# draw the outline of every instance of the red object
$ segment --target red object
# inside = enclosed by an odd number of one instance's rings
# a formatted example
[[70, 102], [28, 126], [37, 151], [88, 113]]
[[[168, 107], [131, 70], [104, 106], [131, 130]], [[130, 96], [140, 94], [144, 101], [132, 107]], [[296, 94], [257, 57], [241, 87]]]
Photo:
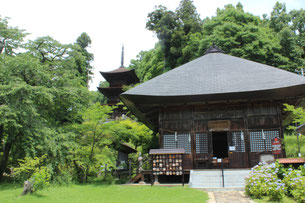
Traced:
[[279, 139], [277, 138], [275, 138], [273, 139], [271, 145], [272, 143], [272, 150], [273, 154], [281, 154], [281, 150], [282, 152], [281, 148], [281, 144]]

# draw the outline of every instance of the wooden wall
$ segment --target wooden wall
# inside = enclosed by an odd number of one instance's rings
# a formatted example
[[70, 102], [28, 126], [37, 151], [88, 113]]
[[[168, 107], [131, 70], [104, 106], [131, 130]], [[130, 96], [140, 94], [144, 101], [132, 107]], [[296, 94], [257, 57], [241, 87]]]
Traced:
[[[192, 140], [191, 138], [192, 153], [186, 156], [187, 161], [185, 167], [191, 169], [196, 167], [196, 159], [202, 159], [206, 158], [211, 159], [213, 155], [212, 153], [204, 154], [196, 154], [195, 149], [195, 134], [202, 132], [208, 133], [210, 140], [212, 135], [211, 132], [214, 129], [209, 129], [209, 121], [230, 121], [228, 132], [235, 131], [243, 131], [246, 145], [246, 152], [233, 152], [229, 154], [231, 168], [250, 167], [256, 165], [259, 161], [259, 153], [250, 153], [250, 140], [249, 131], [254, 130], [262, 130], [275, 129], [280, 131], [280, 136], [282, 139], [281, 120], [281, 103], [275, 102], [253, 102], [251, 103], [239, 103], [231, 104], [233, 103], [212, 104], [188, 106], [168, 107], [164, 107], [159, 113], [160, 143], [160, 148], [164, 148], [162, 143], [163, 135], [170, 132], [186, 132], [190, 133]], [[209, 148], [211, 144], [209, 139]], [[279, 156], [280, 158], [283, 154]]]

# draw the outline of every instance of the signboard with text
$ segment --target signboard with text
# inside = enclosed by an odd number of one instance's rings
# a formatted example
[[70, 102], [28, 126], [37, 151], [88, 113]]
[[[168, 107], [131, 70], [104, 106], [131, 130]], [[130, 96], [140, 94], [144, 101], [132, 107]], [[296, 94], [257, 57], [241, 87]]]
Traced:
[[271, 140], [273, 141], [271, 143], [272, 147], [272, 150], [273, 154], [281, 154], [281, 150], [282, 152], [281, 147], [280, 139], [279, 138], [275, 138]]

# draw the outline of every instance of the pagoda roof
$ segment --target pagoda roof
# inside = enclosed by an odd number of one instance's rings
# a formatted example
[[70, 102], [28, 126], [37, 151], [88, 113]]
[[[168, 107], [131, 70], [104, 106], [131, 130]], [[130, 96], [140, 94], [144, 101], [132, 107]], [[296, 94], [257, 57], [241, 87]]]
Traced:
[[290, 97], [304, 97], [305, 93], [305, 77], [277, 68], [263, 64], [225, 54], [218, 48], [213, 47], [205, 53], [207, 54], [194, 60], [156, 77], [121, 94], [120, 98], [131, 111], [141, 120], [146, 124], [150, 122], [145, 113], [137, 106], [142, 105], [163, 105], [199, 103], [214, 101], [224, 101], [246, 99], [244, 100], [261, 99], [284, 99]]
[[101, 74], [105, 79], [107, 81], [110, 83], [113, 81], [124, 78], [125, 80], [129, 81], [130, 84], [134, 84], [140, 82], [140, 81], [136, 74], [134, 69], [127, 69], [122, 66], [112, 71], [106, 72], [100, 72]]
[[98, 90], [104, 95], [108, 98], [111, 99], [111, 97], [118, 96], [123, 92], [122, 87], [110, 87], [102, 88], [98, 87]]

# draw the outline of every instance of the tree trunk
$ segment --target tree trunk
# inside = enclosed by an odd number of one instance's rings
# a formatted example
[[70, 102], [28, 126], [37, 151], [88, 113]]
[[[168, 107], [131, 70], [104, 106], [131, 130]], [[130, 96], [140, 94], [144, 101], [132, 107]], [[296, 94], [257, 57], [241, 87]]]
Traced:
[[2, 159], [0, 165], [0, 183], [3, 179], [3, 173], [4, 173], [7, 166], [7, 162], [9, 157], [9, 155], [13, 141], [7, 141], [5, 144], [4, 148], [3, 153]]
[[4, 126], [2, 125], [0, 125], [0, 146], [2, 144], [2, 140], [4, 136]]
[[3, 152], [4, 148], [3, 150], [4, 147], [2, 141], [3, 141], [4, 133], [4, 129], [3, 125], [0, 125], [0, 152]]

